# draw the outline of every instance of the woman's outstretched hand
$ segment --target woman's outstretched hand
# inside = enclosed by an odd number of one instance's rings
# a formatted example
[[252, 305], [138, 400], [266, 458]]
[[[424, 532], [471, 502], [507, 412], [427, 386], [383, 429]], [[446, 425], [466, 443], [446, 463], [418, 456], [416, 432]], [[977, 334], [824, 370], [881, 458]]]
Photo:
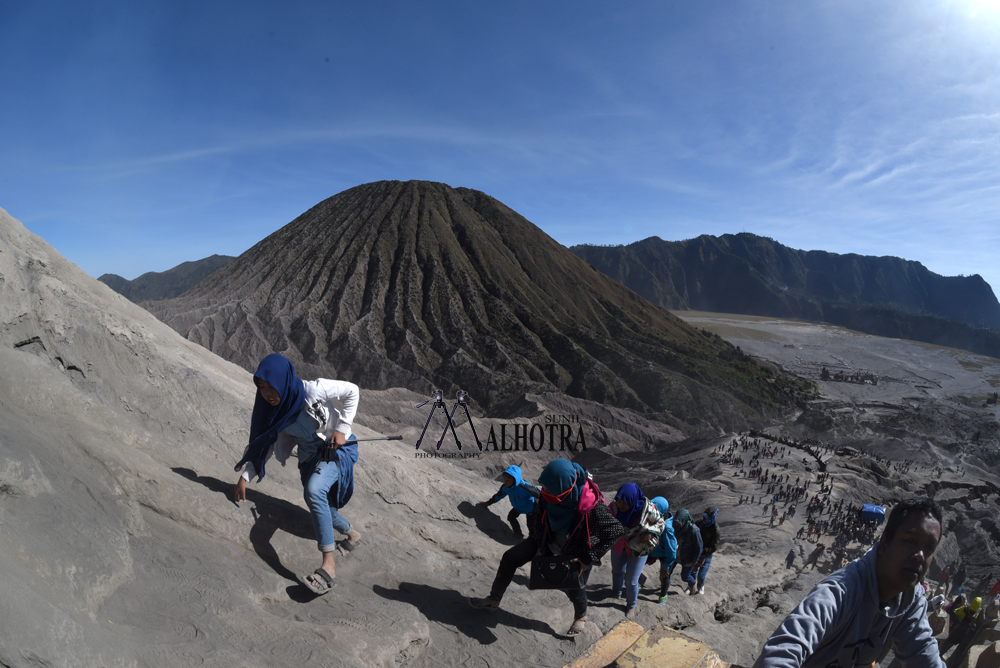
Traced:
[[234, 501], [238, 504], [241, 500], [246, 501], [246, 480], [241, 476], [236, 484], [234, 491]]

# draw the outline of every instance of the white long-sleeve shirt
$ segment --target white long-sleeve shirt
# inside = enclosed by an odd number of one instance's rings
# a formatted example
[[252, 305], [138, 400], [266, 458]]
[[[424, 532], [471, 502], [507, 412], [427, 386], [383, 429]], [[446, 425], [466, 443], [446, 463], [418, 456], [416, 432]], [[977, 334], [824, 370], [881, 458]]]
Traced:
[[[326, 409], [327, 419], [315, 433], [328, 442], [335, 431], [350, 435], [359, 400], [359, 389], [357, 385], [346, 381], [326, 379], [319, 379], [311, 381], [303, 381], [305, 399], [303, 411], [310, 408], [318, 402]], [[264, 460], [265, 464], [273, 454], [283, 467], [296, 444], [292, 436], [283, 431], [278, 434], [276, 441], [269, 450]], [[254, 465], [248, 461], [241, 476], [248, 482], [257, 475]], [[310, 412], [314, 417], [322, 411]]]

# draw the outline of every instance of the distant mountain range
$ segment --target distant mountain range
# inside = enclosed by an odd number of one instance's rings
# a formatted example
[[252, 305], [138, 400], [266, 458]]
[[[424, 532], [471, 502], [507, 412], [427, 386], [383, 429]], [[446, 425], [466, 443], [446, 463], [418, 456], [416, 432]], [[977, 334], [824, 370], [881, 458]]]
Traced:
[[267, 352], [280, 352], [291, 358], [304, 377], [330, 376], [353, 380], [373, 389], [403, 386], [419, 391], [465, 389], [485, 409], [529, 392], [555, 391], [649, 414], [689, 431], [697, 425], [731, 426], [781, 411], [805, 386], [764, 369], [717, 336], [699, 331], [594, 269], [507, 206], [480, 192], [435, 183], [390, 181], [357, 186], [320, 203], [179, 297], [145, 305], [180, 334], [251, 370]]
[[231, 256], [214, 255], [200, 260], [185, 262], [164, 272], [148, 272], [130, 281], [115, 274], [106, 273], [97, 279], [135, 303], [160, 300], [176, 297], [185, 292], [207, 276], [222, 268], [235, 258]]
[[791, 318], [835, 324], [877, 335], [912, 339], [967, 349], [1000, 358], [1000, 304], [990, 286], [979, 275], [952, 277], [938, 275], [917, 262], [896, 258], [795, 250], [768, 238], [745, 233], [717, 237], [708, 235], [672, 243], [655, 237], [620, 247], [578, 245], [569, 249], [596, 269], [621, 282], [654, 303], [669, 309], [686, 309]]

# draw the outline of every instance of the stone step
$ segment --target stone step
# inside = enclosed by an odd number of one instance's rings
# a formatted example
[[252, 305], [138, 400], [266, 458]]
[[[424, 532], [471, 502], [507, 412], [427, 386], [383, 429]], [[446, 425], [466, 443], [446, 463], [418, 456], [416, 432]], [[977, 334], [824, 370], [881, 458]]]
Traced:
[[623, 620], [589, 648], [586, 652], [564, 668], [605, 668], [610, 665], [642, 635], [645, 631], [644, 627], [628, 620]]
[[972, 668], [1000, 668], [1000, 642], [994, 642], [987, 645], [973, 646], [969, 654], [968, 665]]
[[654, 666], [661, 668], [730, 668], [730, 664], [722, 660], [717, 653], [701, 641], [682, 632], [674, 630], [664, 625], [656, 625], [644, 633], [610, 665], [616, 668], [636, 668]]

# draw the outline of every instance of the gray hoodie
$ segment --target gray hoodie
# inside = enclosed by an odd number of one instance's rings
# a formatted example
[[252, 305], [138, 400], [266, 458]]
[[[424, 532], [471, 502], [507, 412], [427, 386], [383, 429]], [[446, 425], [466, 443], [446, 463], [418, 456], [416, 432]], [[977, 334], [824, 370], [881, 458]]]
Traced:
[[926, 616], [927, 605], [921, 585], [899, 595], [884, 606], [880, 606], [876, 572], [877, 544], [864, 556], [821, 581], [785, 619], [765, 644], [753, 668], [793, 667], [822, 668], [840, 668], [869, 667], [885, 653], [891, 643], [896, 656], [905, 667], [923, 667], [944, 668], [945, 664], [939, 657], [938, 646]]

